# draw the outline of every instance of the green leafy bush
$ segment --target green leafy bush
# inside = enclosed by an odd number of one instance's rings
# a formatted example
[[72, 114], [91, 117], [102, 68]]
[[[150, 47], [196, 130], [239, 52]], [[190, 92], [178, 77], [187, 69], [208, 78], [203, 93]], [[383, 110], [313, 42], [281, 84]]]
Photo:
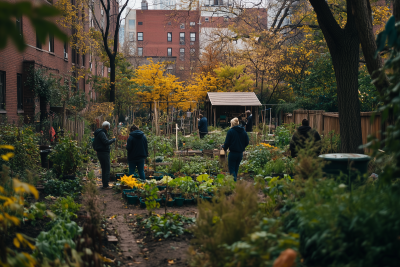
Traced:
[[288, 216], [285, 223], [287, 231], [294, 231], [300, 233], [300, 246], [299, 250], [307, 266], [398, 266], [400, 259], [400, 223], [399, 205], [400, 201], [400, 190], [398, 185], [378, 187], [371, 184], [351, 190], [343, 184], [339, 184], [332, 180], [310, 180], [307, 185], [305, 195], [291, 212], [291, 216]]
[[74, 238], [81, 234], [82, 230], [75, 222], [67, 222], [63, 220], [58, 220], [53, 226], [50, 231], [46, 232], [41, 232], [36, 239], [36, 249], [33, 254], [36, 258], [41, 259], [46, 258], [53, 261], [53, 260], [60, 259], [62, 263], [65, 257], [64, 252], [65, 247], [67, 244], [70, 248], [75, 249], [76, 245], [74, 241]]
[[55, 147], [53, 153], [49, 154], [49, 158], [53, 163], [53, 168], [58, 175], [74, 175], [81, 164], [83, 160], [83, 156], [81, 152], [81, 148], [78, 145], [77, 141], [71, 139], [71, 137], [67, 135], [59, 139], [59, 143]]
[[195, 222], [195, 218], [189, 218], [178, 214], [168, 213], [160, 216], [154, 215], [142, 221], [141, 223], [145, 228], [150, 229], [153, 233], [156, 238], [160, 237], [166, 239], [170, 237], [182, 235], [185, 231], [184, 225], [191, 224]]
[[61, 196], [72, 196], [74, 197], [81, 193], [82, 187], [78, 178], [70, 180], [66, 180], [64, 181], [55, 179], [49, 180], [44, 185], [44, 192], [46, 195]]
[[54, 204], [50, 207], [52, 211], [55, 214], [59, 216], [64, 214], [66, 211], [68, 214], [69, 218], [77, 218], [76, 214], [79, 210], [82, 205], [80, 204], [75, 203], [74, 199], [70, 196], [66, 196], [68, 197], [62, 197], [58, 198]]
[[157, 196], [158, 189], [156, 185], [152, 184], [146, 184], [144, 187], [144, 198], [146, 206], [146, 209], [149, 211], [150, 215], [153, 211], [155, 209], [160, 207], [160, 204], [156, 201], [158, 198], [158, 194]]
[[[14, 156], [9, 161], [5, 161], [0, 156], [0, 169], [3, 164], [10, 167], [13, 173], [23, 176], [26, 170], [32, 171], [37, 169], [39, 164], [40, 160], [39, 150], [37, 146], [39, 140], [39, 136], [34, 131], [31, 127], [18, 127], [14, 125], [8, 124], [2, 124], [0, 128], [0, 145], [12, 145], [14, 148], [13, 152]], [[0, 154], [4, 154], [10, 152], [0, 148]]]
[[274, 261], [280, 254], [283, 250], [290, 248], [296, 251], [299, 243], [298, 239], [299, 235], [294, 233], [290, 234], [286, 234], [283, 230], [280, 221], [272, 218], [263, 218], [258, 226], [254, 230], [254, 231], [241, 240], [236, 242], [231, 245], [224, 245], [223, 247], [231, 253], [224, 259], [228, 264], [223, 266], [249, 266], [260, 267], [264, 266], [266, 267], [273, 266]]
[[280, 148], [284, 148], [286, 146], [290, 144], [291, 137], [290, 130], [289, 130], [283, 126], [278, 126], [274, 134], [275, 136], [275, 145]]

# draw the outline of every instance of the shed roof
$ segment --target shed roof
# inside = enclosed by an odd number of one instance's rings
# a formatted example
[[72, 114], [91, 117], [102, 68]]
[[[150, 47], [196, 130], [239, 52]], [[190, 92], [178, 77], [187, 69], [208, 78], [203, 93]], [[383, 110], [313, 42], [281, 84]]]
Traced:
[[262, 105], [258, 99], [254, 92], [208, 92], [208, 97], [210, 100], [212, 106], [260, 106]]

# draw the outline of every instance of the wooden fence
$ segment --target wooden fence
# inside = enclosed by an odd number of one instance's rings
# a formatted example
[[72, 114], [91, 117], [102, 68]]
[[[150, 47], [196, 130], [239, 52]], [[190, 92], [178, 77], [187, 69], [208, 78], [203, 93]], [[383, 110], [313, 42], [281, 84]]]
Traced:
[[65, 132], [69, 132], [73, 134], [74, 135], [74, 139], [80, 142], [82, 141], [84, 133], [85, 123], [82, 119], [82, 121], [78, 120], [77, 121], [68, 119], [66, 119], [64, 128]]
[[[291, 113], [284, 114], [283, 119], [283, 123], [292, 123], [301, 124], [303, 119], [308, 119], [311, 127], [316, 129], [320, 134], [326, 134], [332, 131], [340, 134], [339, 116], [339, 112], [325, 112], [322, 110], [296, 110]], [[371, 123], [371, 118], [375, 112], [361, 112], [361, 125], [363, 145], [367, 143], [367, 139], [370, 134], [374, 135], [380, 139], [381, 119], [380, 115], [376, 113], [373, 123]]]

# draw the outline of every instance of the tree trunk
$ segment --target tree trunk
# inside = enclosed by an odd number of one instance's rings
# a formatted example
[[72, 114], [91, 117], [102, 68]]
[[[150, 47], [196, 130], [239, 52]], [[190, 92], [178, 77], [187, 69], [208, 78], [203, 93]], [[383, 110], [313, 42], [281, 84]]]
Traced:
[[359, 53], [359, 34], [356, 27], [354, 15], [352, 11], [352, 0], [347, 0], [347, 22], [344, 29], [339, 26], [332, 14], [326, 1], [314, 0], [309, 0], [317, 15], [317, 19], [328, 45], [331, 55], [336, 77], [337, 87], [341, 148], [341, 153], [362, 153], [362, 149], [358, 149], [362, 142], [360, 110], [360, 105], [358, 97], [358, 75]]
[[360, 105], [358, 95], [358, 69], [359, 53], [358, 36], [349, 37], [345, 39], [346, 41], [345, 46], [332, 52], [331, 50], [337, 85], [338, 108], [339, 112], [340, 135], [341, 143], [341, 152], [346, 153], [363, 152], [358, 148], [362, 143], [361, 123], [360, 110]]
[[110, 57], [110, 102], [116, 103], [115, 102], [115, 76], [116, 78], [115, 70], [116, 66], [115, 65], [115, 57]]
[[[377, 47], [373, 30], [372, 17], [372, 13], [370, 4], [369, 0], [352, 0], [352, 10], [354, 10], [354, 16], [357, 29], [364, 57], [366, 62], [367, 68], [372, 80], [374, 80], [380, 76], [380, 72], [379, 69], [381, 69], [383, 65], [382, 59], [378, 54], [375, 58], [375, 54], [377, 50]], [[384, 76], [386, 78], [377, 80], [374, 84], [378, 91], [382, 94], [383, 89], [389, 86], [388, 79]]]

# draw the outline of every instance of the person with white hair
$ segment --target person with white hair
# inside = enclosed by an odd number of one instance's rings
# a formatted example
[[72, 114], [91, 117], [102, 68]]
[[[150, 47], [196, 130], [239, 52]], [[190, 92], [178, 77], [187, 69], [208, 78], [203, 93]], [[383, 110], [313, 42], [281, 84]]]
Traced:
[[240, 163], [243, 157], [243, 152], [249, 143], [249, 138], [246, 132], [243, 127], [239, 126], [239, 122], [238, 118], [234, 118], [230, 121], [231, 125], [231, 129], [228, 132], [224, 143], [223, 148], [226, 152], [229, 148], [228, 162], [228, 166], [230, 174], [234, 176], [234, 179], [236, 182], [239, 169]]
[[101, 166], [102, 172], [102, 177], [103, 189], [107, 189], [110, 188], [108, 182], [109, 184], [110, 168], [111, 168], [110, 163], [110, 145], [116, 141], [116, 138], [110, 139], [107, 138], [107, 133], [110, 128], [110, 124], [108, 121], [104, 121], [101, 128], [97, 129], [94, 133], [93, 149], [97, 152], [97, 156], [99, 160]]

